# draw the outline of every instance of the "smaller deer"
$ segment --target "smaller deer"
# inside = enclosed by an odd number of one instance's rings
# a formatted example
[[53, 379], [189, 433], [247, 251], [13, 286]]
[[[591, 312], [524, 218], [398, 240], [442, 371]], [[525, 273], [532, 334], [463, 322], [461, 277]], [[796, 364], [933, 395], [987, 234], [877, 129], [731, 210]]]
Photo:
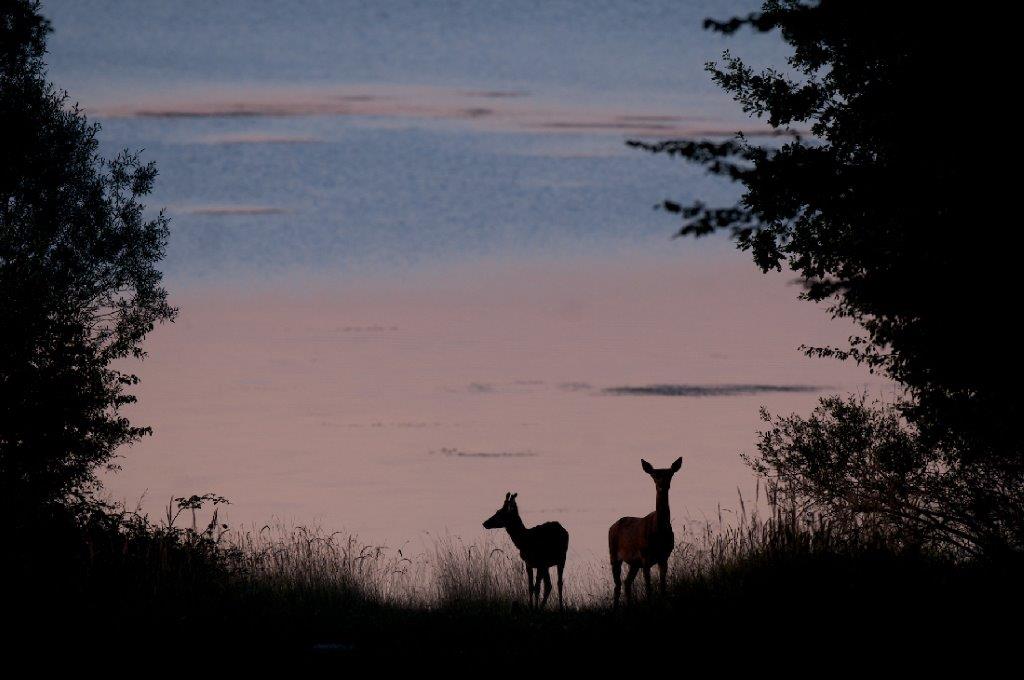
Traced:
[[[563, 571], [566, 559], [569, 537], [568, 533], [559, 522], [549, 522], [527, 529], [521, 519], [516, 502], [517, 493], [506, 493], [505, 501], [500, 509], [482, 524], [485, 529], [505, 528], [525, 563], [528, 579], [531, 608], [540, 597], [541, 580], [545, 587], [543, 599], [537, 606], [542, 609], [546, 604], [552, 588], [549, 570], [551, 566], [557, 567], [557, 577], [559, 608], [564, 610], [563, 597]], [[536, 569], [536, 579], [532, 571]]]
[[655, 469], [647, 461], [642, 459], [642, 469], [653, 478], [656, 488], [656, 504], [655, 511], [642, 518], [622, 517], [609, 528], [609, 548], [614, 587], [614, 606], [618, 608], [621, 585], [621, 568], [623, 561], [630, 567], [625, 582], [627, 603], [632, 603], [632, 586], [638, 570], [643, 569], [647, 598], [651, 595], [650, 569], [657, 563], [659, 570], [661, 593], [665, 591], [668, 559], [674, 547], [674, 536], [671, 525], [668, 496], [672, 477], [682, 466], [681, 456], [668, 469]]

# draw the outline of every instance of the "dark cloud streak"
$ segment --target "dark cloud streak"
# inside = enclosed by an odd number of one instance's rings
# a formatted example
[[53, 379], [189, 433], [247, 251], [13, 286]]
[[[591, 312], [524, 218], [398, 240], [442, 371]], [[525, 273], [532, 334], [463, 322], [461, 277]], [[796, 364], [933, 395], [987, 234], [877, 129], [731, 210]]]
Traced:
[[703, 385], [685, 384], [656, 384], [641, 386], [621, 386], [605, 388], [602, 393], [618, 396], [658, 396], [681, 397], [715, 397], [748, 396], [769, 393], [804, 393], [821, 392], [827, 388], [823, 386], [807, 385], [734, 384], [707, 384]]

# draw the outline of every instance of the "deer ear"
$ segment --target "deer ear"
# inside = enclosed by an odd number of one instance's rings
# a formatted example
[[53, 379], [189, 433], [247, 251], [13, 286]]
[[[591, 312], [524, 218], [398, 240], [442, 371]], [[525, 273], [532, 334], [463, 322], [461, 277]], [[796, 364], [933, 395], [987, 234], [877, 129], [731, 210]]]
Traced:
[[505, 501], [506, 502], [508, 502], [510, 498], [511, 494], [510, 492], [506, 492]]
[[514, 501], [517, 498], [518, 494], [517, 492], [511, 495], [510, 500]]
[[642, 459], [641, 461], [642, 465], [642, 469], [649, 474], [653, 472], [653, 467], [646, 460]]
[[672, 464], [671, 469], [673, 473], [677, 472], [681, 469], [682, 461], [682, 457], [678, 457]]

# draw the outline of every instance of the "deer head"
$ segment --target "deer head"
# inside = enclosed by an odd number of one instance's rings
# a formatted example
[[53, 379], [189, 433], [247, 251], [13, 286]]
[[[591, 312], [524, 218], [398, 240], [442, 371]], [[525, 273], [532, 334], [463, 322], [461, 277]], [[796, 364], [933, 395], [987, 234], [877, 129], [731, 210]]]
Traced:
[[505, 500], [502, 506], [488, 519], [483, 523], [483, 527], [487, 529], [504, 528], [509, 525], [509, 521], [513, 518], [518, 518], [518, 510], [515, 499], [518, 493], [506, 493]]
[[680, 470], [682, 463], [682, 458], [678, 457], [669, 468], [661, 469], [657, 469], [645, 460], [641, 460], [643, 470], [653, 478], [658, 492], [668, 492], [673, 475]]

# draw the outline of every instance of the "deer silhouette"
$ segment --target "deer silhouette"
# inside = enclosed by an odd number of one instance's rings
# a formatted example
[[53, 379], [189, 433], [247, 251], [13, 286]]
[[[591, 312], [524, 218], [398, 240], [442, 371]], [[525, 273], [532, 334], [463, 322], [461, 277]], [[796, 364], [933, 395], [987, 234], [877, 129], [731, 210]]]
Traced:
[[[569, 538], [568, 532], [557, 522], [549, 522], [527, 529], [521, 519], [516, 502], [517, 493], [506, 493], [505, 500], [501, 508], [482, 524], [487, 529], [505, 528], [524, 561], [528, 578], [530, 606], [543, 608], [546, 604], [552, 588], [549, 570], [551, 566], [557, 567], [557, 577], [559, 608], [564, 610], [563, 597], [563, 574]], [[543, 599], [537, 606], [542, 580], [545, 587]]]
[[674, 536], [670, 522], [669, 491], [672, 477], [682, 466], [681, 456], [668, 469], [655, 469], [645, 460], [641, 460], [643, 470], [653, 478], [656, 488], [656, 500], [655, 511], [644, 517], [622, 517], [609, 528], [609, 548], [614, 587], [614, 606], [618, 607], [621, 588], [621, 569], [623, 561], [630, 567], [625, 582], [627, 603], [633, 602], [632, 586], [638, 570], [643, 569], [647, 598], [651, 595], [650, 571], [653, 565], [658, 564], [661, 591], [664, 595], [666, 583], [668, 559], [674, 547]]

